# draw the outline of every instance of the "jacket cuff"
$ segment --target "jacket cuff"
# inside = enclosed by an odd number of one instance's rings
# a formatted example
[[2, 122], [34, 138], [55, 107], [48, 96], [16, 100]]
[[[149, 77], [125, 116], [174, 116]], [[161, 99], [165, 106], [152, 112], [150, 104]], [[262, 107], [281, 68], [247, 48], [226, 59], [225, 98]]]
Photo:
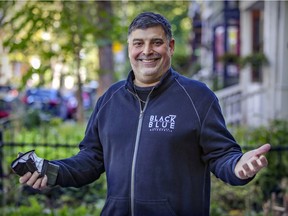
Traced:
[[46, 174], [48, 178], [48, 183], [47, 181], [48, 186], [54, 186], [56, 183], [57, 178], [59, 170], [59, 166], [55, 164], [51, 163], [46, 160], [45, 160], [43, 165], [43, 169], [42, 169], [45, 174]]

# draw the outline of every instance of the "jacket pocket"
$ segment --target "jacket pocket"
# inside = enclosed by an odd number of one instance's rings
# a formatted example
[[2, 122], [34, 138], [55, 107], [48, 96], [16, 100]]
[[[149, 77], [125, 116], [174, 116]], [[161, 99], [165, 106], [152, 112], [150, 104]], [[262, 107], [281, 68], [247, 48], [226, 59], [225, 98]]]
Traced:
[[102, 211], [101, 216], [129, 216], [129, 199], [124, 197], [108, 197]]
[[163, 200], [145, 201], [139, 200], [135, 201], [135, 210], [136, 216], [177, 216], [170, 204], [168, 200]]

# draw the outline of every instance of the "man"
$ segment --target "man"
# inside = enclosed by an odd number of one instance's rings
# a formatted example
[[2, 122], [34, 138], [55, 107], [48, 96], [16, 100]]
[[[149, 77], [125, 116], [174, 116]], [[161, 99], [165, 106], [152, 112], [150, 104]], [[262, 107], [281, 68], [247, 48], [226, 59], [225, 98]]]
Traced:
[[[107, 200], [101, 215], [116, 216], [123, 216], [127, 215], [162, 216], [176, 215], [183, 216], [204, 216], [209, 215], [210, 194], [210, 170], [218, 177], [231, 185], [243, 185], [251, 181], [257, 172], [268, 164], [264, 154], [270, 150], [270, 145], [266, 144], [255, 150], [242, 154], [241, 149], [227, 129], [216, 96], [204, 84], [184, 77], [171, 68], [171, 61], [174, 51], [175, 42], [172, 36], [170, 23], [161, 15], [149, 12], [145, 12], [138, 15], [130, 25], [128, 35], [128, 45], [129, 57], [132, 68], [127, 80], [118, 82], [112, 85], [98, 101], [88, 123], [83, 141], [79, 144], [80, 150], [77, 155], [66, 159], [49, 162], [58, 167], [57, 177], [51, 185], [79, 187], [94, 181], [105, 171], [107, 178]], [[46, 188], [49, 176], [40, 177], [38, 172], [28, 172], [19, 179], [22, 184], [26, 184], [38, 189]]]

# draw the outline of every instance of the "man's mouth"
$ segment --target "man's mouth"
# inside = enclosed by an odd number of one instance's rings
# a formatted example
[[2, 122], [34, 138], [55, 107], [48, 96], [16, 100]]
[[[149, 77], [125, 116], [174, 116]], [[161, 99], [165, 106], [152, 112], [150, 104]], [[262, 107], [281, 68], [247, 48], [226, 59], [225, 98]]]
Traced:
[[150, 59], [146, 60], [148, 59], [142, 59], [144, 60], [139, 60], [145, 63], [148, 63], [156, 61], [155, 59]]
[[161, 58], [155, 58], [151, 59], [137, 59], [143, 62], [144, 63], [151, 63], [156, 61], [160, 59]]

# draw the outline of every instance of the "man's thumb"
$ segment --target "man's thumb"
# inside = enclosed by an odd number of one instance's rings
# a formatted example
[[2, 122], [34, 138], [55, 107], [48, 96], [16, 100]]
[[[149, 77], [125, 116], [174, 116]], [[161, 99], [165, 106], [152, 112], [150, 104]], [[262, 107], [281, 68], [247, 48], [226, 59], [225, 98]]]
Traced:
[[271, 145], [269, 144], [265, 144], [256, 149], [255, 150], [256, 155], [260, 155], [259, 156], [266, 153], [271, 149]]

